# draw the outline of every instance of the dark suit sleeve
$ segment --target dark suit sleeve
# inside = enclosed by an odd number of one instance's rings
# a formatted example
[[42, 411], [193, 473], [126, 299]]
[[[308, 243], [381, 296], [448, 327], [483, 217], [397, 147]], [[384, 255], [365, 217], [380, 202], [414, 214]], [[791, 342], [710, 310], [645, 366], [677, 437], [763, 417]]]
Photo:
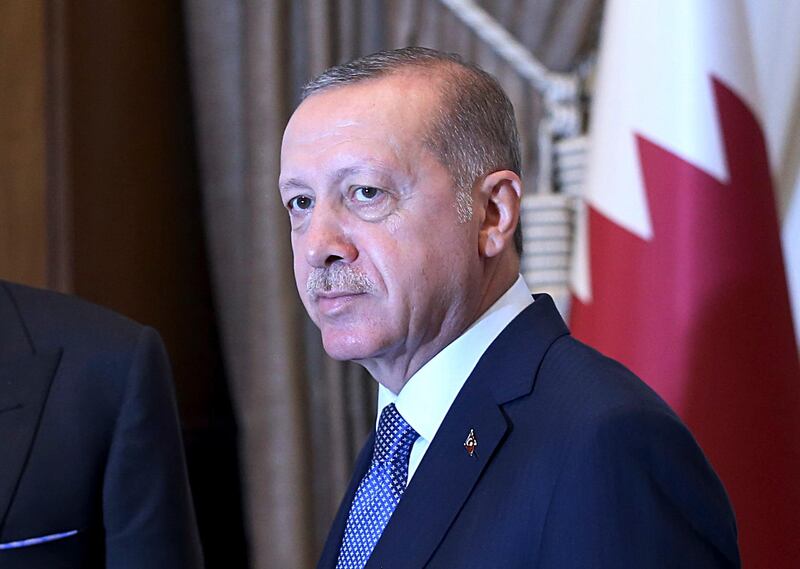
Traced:
[[106, 555], [108, 569], [193, 569], [202, 567], [202, 559], [189, 489], [169, 366], [163, 345], [157, 333], [146, 327], [139, 336], [113, 435], [104, 478], [103, 495], [103, 514], [106, 533]]
[[586, 568], [730, 568], [739, 567], [735, 522], [724, 489], [686, 428], [669, 412], [648, 408], [620, 408], [612, 411], [581, 427], [559, 477], [548, 512], [543, 537], [539, 567], [543, 569]]

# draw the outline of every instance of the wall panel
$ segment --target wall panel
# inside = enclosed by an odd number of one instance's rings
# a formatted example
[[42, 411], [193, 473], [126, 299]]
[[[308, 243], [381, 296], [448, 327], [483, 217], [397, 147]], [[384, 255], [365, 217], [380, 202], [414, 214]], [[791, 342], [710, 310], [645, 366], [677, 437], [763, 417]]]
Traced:
[[42, 287], [47, 284], [46, 170], [45, 95], [45, 6], [43, 0], [3, 0], [0, 4], [0, 76], [2, 83], [0, 90], [0, 277]]

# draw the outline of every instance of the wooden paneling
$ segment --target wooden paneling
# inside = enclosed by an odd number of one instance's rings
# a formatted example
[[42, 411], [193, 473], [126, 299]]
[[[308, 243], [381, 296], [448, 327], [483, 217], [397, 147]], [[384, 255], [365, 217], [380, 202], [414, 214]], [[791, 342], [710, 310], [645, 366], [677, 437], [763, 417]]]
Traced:
[[73, 232], [72, 222], [73, 218], [71, 184], [69, 167], [70, 147], [69, 116], [69, 85], [67, 4], [60, 0], [46, 0], [46, 72], [47, 170], [48, 284], [50, 288], [64, 292], [72, 292], [72, 275], [73, 263], [72, 248]]
[[66, 137], [69, 146], [63, 171], [67, 174], [71, 217], [71, 276], [74, 293], [109, 307], [157, 329], [163, 337], [172, 363], [198, 520], [208, 567], [246, 568], [246, 549], [240, 504], [236, 433], [222, 368], [206, 259], [200, 193], [194, 156], [191, 105], [179, 0], [111, 2], [104, 0], [72, 0], [66, 4], [67, 85]]
[[0, 7], [0, 277], [37, 286], [45, 286], [47, 282], [46, 170], [45, 93], [45, 12], [43, 0], [2, 0]]
[[206, 265], [200, 199], [195, 168], [189, 93], [179, 2], [108, 2], [104, 0], [74, 0], [68, 4], [67, 60], [69, 81], [69, 171], [72, 206], [72, 280], [74, 293], [156, 327], [165, 339], [173, 363], [184, 422], [192, 428], [206, 421], [213, 374], [219, 371], [210, 289]]

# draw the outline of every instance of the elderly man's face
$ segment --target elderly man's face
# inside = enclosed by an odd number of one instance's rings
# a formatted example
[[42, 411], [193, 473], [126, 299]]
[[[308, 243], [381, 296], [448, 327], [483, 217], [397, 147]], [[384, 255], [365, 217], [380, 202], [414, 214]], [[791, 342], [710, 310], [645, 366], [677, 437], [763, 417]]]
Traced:
[[421, 142], [439, 97], [422, 76], [402, 74], [331, 89], [311, 96], [294, 113], [285, 131], [282, 148], [280, 185], [281, 196], [291, 218], [295, 278], [301, 298], [313, 321], [321, 330], [325, 349], [333, 358], [360, 360], [408, 360], [416, 352], [444, 341], [445, 346], [473, 320], [479, 299], [474, 298], [481, 272], [478, 250], [478, 228], [476, 220], [464, 223], [458, 220], [452, 175]]

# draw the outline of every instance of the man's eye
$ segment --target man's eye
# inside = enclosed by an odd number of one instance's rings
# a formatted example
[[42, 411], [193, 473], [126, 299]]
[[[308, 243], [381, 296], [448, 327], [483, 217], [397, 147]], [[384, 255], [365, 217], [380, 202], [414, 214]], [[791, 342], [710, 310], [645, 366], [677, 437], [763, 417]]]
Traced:
[[290, 199], [287, 204], [289, 211], [301, 210], [305, 210], [309, 209], [313, 205], [313, 201], [310, 197], [301, 195]]
[[353, 195], [356, 201], [365, 202], [373, 200], [380, 195], [381, 191], [380, 189], [374, 187], [364, 186], [359, 186], [355, 188]]

